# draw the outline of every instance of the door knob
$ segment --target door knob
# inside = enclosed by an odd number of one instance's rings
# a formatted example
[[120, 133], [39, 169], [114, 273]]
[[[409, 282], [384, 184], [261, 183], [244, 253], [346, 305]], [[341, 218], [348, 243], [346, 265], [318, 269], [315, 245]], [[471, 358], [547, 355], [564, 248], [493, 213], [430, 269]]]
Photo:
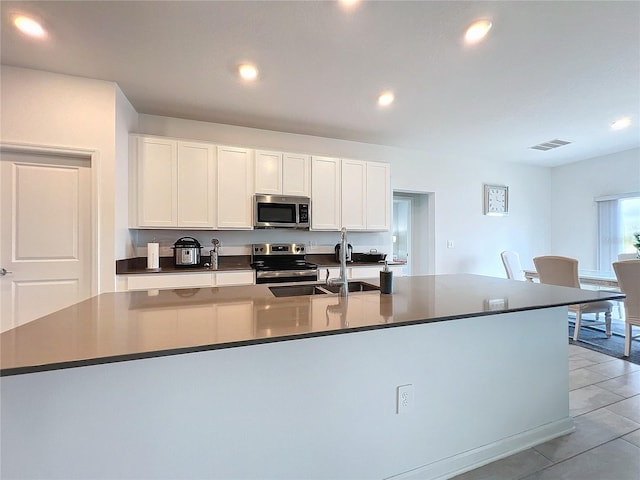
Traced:
[[8, 271], [4, 268], [0, 268], [0, 276], [4, 276], [8, 274], [12, 274], [14, 272]]

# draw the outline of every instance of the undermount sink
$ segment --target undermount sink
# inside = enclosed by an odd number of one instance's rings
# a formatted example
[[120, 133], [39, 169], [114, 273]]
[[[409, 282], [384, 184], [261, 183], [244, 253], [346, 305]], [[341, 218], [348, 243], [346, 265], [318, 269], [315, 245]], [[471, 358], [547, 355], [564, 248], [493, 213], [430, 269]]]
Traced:
[[[315, 285], [296, 285], [276, 286], [268, 287], [275, 297], [288, 297], [295, 296], [318, 295], [335, 293], [339, 293], [340, 289], [340, 286], [329, 286], [325, 284], [319, 284]], [[379, 291], [379, 287], [371, 284], [359, 281], [355, 281], [351, 282], [348, 282], [348, 292]]]
[[275, 297], [282, 297], [299, 296], [312, 295], [325, 294], [330, 293], [323, 290], [314, 285], [289, 285], [287, 286], [278, 286], [268, 287]]
[[[359, 281], [353, 281], [348, 283], [348, 291], [351, 292], [377, 291], [381, 288], [375, 285]], [[327, 290], [333, 293], [338, 293], [340, 290], [340, 286], [333, 286], [323, 285], [322, 288]]]

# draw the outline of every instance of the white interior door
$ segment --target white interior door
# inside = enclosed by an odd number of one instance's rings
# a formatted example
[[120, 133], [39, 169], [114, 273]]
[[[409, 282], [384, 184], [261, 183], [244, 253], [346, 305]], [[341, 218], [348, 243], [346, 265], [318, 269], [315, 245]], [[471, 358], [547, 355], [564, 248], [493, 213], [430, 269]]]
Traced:
[[91, 172], [89, 160], [27, 153], [3, 152], [0, 158], [0, 267], [8, 272], [0, 277], [0, 326], [2, 331], [13, 328], [87, 298], [91, 295]]

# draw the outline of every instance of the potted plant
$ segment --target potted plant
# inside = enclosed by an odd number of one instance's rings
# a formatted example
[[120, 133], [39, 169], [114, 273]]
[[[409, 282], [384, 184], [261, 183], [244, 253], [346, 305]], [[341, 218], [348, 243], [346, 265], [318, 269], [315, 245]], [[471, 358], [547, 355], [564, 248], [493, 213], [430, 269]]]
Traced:
[[636, 255], [640, 260], [640, 232], [636, 232], [632, 235], [634, 235], [634, 239], [635, 239], [633, 244], [637, 251], [637, 255]]

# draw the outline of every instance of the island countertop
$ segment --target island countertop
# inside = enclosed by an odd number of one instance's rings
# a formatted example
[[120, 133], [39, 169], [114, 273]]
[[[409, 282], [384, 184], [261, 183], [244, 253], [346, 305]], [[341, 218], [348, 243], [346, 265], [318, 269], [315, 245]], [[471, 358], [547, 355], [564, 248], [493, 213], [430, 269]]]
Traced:
[[[624, 294], [567, 288], [467, 274], [396, 277], [393, 295], [383, 295], [376, 291], [350, 293], [347, 299], [331, 294], [276, 298], [265, 285], [108, 293], [104, 293], [1, 334], [0, 364], [2, 376], [228, 348], [424, 323], [475, 317], [512, 312], [623, 298]], [[377, 279], [370, 279], [368, 283], [377, 284]]]

